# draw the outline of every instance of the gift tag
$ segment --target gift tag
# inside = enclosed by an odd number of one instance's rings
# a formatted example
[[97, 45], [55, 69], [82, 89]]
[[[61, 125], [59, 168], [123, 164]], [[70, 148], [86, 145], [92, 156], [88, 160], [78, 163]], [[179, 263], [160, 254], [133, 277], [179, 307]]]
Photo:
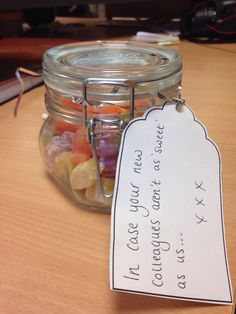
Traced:
[[111, 289], [120, 291], [171, 298], [222, 304], [232, 304], [231, 286], [226, 251], [224, 231], [222, 189], [221, 182], [221, 163], [219, 151], [216, 145], [209, 139], [205, 128], [196, 118], [188, 106], [184, 104], [182, 112], [177, 112], [175, 104], [167, 102], [162, 108], [155, 107], [147, 111], [142, 118], [133, 119], [123, 132], [117, 168], [115, 188], [112, 207], [112, 225], [110, 268]]

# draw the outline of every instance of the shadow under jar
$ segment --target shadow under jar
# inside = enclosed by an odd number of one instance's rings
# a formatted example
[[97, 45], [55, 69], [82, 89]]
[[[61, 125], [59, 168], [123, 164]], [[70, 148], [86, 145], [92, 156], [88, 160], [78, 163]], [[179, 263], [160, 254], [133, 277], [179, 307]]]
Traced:
[[80, 206], [105, 212], [110, 210], [114, 185], [117, 160], [122, 132], [130, 120], [141, 116], [150, 107], [161, 105], [168, 99], [179, 97], [181, 86], [182, 63], [180, 55], [173, 50], [161, 48], [153, 45], [131, 42], [113, 41], [99, 42], [87, 42], [64, 45], [50, 49], [44, 54], [43, 63], [43, 75], [46, 88], [45, 99], [46, 108], [49, 114], [40, 131], [40, 150], [47, 169], [52, 176]]

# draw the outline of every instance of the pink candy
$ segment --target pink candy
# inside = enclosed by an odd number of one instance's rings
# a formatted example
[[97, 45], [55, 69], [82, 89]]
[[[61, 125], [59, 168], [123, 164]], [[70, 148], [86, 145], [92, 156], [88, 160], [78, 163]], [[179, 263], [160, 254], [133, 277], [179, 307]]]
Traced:
[[50, 172], [53, 172], [54, 170], [54, 161], [57, 155], [62, 152], [71, 150], [71, 146], [73, 138], [75, 134], [74, 133], [69, 131], [65, 131], [62, 135], [59, 136], [59, 135], [53, 137], [51, 142], [45, 147], [45, 161], [48, 168]]

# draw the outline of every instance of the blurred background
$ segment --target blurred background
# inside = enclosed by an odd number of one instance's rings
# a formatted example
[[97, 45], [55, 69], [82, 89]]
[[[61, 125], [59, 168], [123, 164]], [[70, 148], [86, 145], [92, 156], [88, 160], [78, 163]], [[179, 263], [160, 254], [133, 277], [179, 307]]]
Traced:
[[52, 1], [44, 0], [0, 0], [0, 87], [8, 80], [14, 77], [15, 70], [18, 66], [34, 70], [40, 70], [43, 53], [49, 48], [59, 44], [78, 41], [130, 38], [137, 40], [154, 41], [158, 42], [162, 37], [143, 36], [143, 32], [163, 36], [173, 36], [164, 38], [164, 44], [171, 44], [174, 37], [175, 45], [178, 38], [207, 43], [236, 42], [236, 0], [207, 0], [203, 1], [181, 0], [176, 1], [158, 0], [125, 0], [56, 0]]

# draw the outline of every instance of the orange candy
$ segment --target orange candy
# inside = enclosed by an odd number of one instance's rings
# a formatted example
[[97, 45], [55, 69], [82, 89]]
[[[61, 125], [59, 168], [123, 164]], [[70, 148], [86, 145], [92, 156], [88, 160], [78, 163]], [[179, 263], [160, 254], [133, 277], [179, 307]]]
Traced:
[[87, 160], [92, 157], [92, 152], [91, 147], [87, 140], [85, 128], [83, 126], [79, 126], [76, 131], [75, 134], [75, 136], [72, 142], [72, 154], [71, 159], [72, 157], [73, 162], [78, 163], [83, 162]]
[[[74, 163], [78, 164], [78, 163], [86, 161], [92, 156], [92, 152], [91, 147], [87, 140], [85, 127], [81, 125], [80, 126], [69, 123], [60, 119], [55, 119], [54, 122], [55, 130], [55, 134], [61, 134], [66, 131], [74, 132], [75, 136], [72, 142], [72, 155], [71, 157]], [[125, 104], [117, 106], [115, 105], [97, 106], [99, 107], [93, 106], [87, 106], [88, 114], [88, 118], [94, 115], [102, 114], [115, 115], [128, 114], [130, 109], [128, 104]], [[63, 105], [75, 110], [80, 113], [82, 112], [82, 104], [77, 104], [66, 98], [63, 99]], [[147, 105], [147, 102], [144, 100], [137, 100], [135, 104], [136, 110], [135, 110], [137, 115], [142, 114], [143, 110]]]
[[78, 126], [64, 121], [60, 119], [55, 119], [53, 122], [55, 129], [55, 134], [61, 134], [66, 131], [75, 132], [77, 130]]
[[[125, 114], [129, 113], [130, 107], [129, 109], [130, 104], [122, 104], [120, 105], [114, 105], [94, 106], [89, 106], [87, 107], [87, 111], [88, 115], [99, 114]], [[79, 112], [82, 112], [82, 106], [81, 104], [77, 104], [70, 100], [66, 98], [63, 101], [63, 105], [72, 109]], [[143, 107], [147, 106], [147, 101], [145, 100], [137, 100], [135, 103], [135, 108], [138, 112], [138, 107]]]

